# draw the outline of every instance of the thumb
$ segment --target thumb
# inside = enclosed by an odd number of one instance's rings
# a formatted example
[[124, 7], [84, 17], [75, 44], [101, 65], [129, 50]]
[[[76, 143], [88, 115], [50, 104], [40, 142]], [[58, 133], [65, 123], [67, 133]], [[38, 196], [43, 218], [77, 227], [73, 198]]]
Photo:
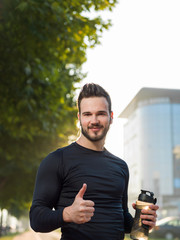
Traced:
[[132, 206], [135, 210], [136, 208], [136, 204], [134, 203], [132, 203]]
[[83, 197], [85, 193], [87, 188], [87, 184], [84, 183], [82, 187], [79, 191], [77, 195], [76, 196], [76, 197], [83, 198]]

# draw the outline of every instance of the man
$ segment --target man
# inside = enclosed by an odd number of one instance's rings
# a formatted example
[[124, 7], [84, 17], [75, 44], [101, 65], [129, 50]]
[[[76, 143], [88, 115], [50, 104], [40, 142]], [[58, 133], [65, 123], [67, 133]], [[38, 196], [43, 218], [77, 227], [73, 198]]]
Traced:
[[[103, 88], [96, 84], [85, 84], [78, 97], [78, 117], [81, 127], [81, 135], [77, 141], [67, 146], [49, 154], [42, 162], [39, 168], [37, 176], [33, 200], [30, 212], [30, 220], [31, 226], [35, 231], [44, 232], [48, 232], [61, 227], [62, 235], [62, 240], [120, 240], [124, 239], [124, 233], [129, 233], [132, 227], [133, 219], [128, 211], [127, 200], [127, 195], [129, 174], [127, 165], [124, 161], [108, 152], [104, 147], [105, 138], [113, 119], [113, 113], [111, 109], [111, 100], [108, 94]], [[151, 228], [155, 226], [157, 206], [153, 205], [147, 210], [143, 210], [144, 212], [141, 216], [143, 223], [149, 225]]]

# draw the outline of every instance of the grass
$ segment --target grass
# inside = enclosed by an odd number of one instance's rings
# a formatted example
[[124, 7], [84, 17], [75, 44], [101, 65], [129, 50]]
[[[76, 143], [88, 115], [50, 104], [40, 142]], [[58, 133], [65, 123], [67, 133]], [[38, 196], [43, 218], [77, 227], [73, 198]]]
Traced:
[[11, 240], [15, 237], [13, 236], [3, 236], [5, 237], [0, 237], [0, 240]]
[[[163, 238], [155, 238], [149, 237], [149, 239], [147, 240], [166, 240]], [[126, 235], [125, 240], [133, 240], [128, 236], [127, 237]], [[174, 240], [176, 240], [175, 238]]]
[[[149, 237], [149, 239], [147, 240], [166, 240], [163, 238], [164, 239], [160, 238], [155, 238]], [[125, 240], [132, 240], [127, 234], [125, 237]]]
[[[6, 236], [0, 237], [0, 240], [11, 240], [19, 233], [13, 233], [15, 234], [11, 234]], [[161, 238], [151, 238], [150, 236], [149, 240], [165, 240]], [[133, 240], [128, 236], [127, 237], [126, 235], [125, 240]]]
[[0, 237], [0, 240], [12, 240], [15, 236], [19, 234], [20, 233], [14, 233], [12, 234], [11, 232], [11, 234], [4, 236]]

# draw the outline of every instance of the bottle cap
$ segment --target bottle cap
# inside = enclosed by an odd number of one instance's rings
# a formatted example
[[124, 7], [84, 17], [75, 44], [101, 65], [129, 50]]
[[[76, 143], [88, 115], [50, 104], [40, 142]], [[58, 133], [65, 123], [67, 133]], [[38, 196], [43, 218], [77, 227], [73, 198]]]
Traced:
[[158, 199], [154, 198], [154, 193], [146, 190], [141, 190], [141, 194], [139, 194], [138, 200], [145, 202], [147, 202], [151, 203], [156, 204], [157, 200]]

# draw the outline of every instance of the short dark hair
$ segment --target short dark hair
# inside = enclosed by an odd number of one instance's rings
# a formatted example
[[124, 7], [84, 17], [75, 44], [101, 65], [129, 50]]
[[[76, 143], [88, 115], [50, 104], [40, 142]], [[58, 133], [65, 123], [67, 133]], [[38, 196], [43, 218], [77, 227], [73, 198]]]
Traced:
[[108, 103], [109, 114], [110, 112], [111, 114], [111, 99], [109, 95], [100, 85], [92, 83], [88, 83], [84, 85], [81, 90], [79, 94], [79, 96], [77, 102], [79, 113], [80, 111], [80, 104], [83, 98], [98, 97], [102, 97], [106, 98], [106, 99]]

